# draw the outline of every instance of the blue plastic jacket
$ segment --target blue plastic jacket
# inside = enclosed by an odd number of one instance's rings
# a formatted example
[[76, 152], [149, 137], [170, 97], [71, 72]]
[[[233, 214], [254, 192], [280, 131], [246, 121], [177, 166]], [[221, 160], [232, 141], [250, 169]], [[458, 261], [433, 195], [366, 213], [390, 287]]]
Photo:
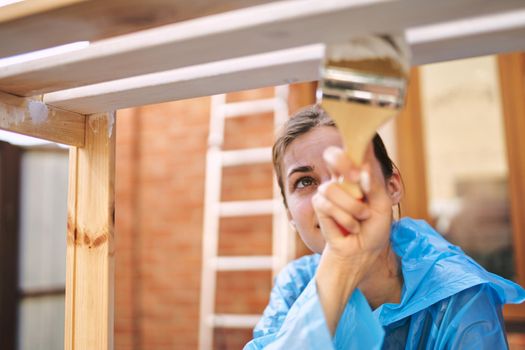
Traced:
[[507, 303], [522, 303], [525, 299], [525, 292], [519, 285], [488, 272], [463, 253], [461, 249], [449, 243], [425, 222], [405, 218], [393, 224], [391, 238], [393, 249], [400, 258], [404, 282], [400, 304], [385, 304], [372, 311], [359, 289], [353, 293], [341, 317], [334, 338], [330, 336], [317, 294], [314, 276], [320, 258], [318, 254], [303, 257], [289, 264], [278, 276], [262, 318], [254, 330], [254, 339], [245, 346], [244, 350], [263, 349], [302, 349], [506, 349], [507, 345], [500, 305]]

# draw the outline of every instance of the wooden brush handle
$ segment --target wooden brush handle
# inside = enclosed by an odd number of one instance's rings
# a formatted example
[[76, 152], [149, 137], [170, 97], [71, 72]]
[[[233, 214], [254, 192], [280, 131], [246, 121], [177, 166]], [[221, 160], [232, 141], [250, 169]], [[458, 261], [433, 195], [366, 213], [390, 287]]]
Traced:
[[[337, 100], [323, 100], [321, 106], [335, 122], [337, 127], [341, 134], [346, 153], [354, 165], [359, 166], [363, 164], [365, 152], [376, 132], [377, 128], [397, 113], [397, 110], [387, 108], [372, 106]], [[363, 192], [358, 184], [343, 181], [344, 187], [356, 198], [363, 199]]]
[[343, 181], [339, 184], [355, 198], [360, 200], [364, 199], [364, 194], [360, 186], [356, 183], [352, 183], [347, 181]]

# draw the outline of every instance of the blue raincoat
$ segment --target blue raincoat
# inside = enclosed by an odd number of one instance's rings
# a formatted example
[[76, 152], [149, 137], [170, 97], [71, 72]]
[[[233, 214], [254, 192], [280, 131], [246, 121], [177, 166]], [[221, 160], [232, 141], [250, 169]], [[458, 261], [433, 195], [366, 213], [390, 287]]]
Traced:
[[392, 248], [400, 258], [404, 282], [400, 304], [384, 304], [372, 312], [363, 294], [357, 289], [353, 294], [344, 309], [333, 339], [330, 335], [318, 297], [314, 277], [320, 258], [318, 254], [303, 257], [289, 264], [278, 276], [262, 318], [254, 329], [254, 339], [245, 346], [244, 350], [263, 349], [305, 350], [309, 349], [506, 349], [507, 345], [500, 305], [507, 303], [522, 303], [525, 299], [525, 292], [519, 285], [488, 272], [463, 253], [461, 249], [449, 243], [425, 222], [405, 218], [393, 224], [391, 235]]

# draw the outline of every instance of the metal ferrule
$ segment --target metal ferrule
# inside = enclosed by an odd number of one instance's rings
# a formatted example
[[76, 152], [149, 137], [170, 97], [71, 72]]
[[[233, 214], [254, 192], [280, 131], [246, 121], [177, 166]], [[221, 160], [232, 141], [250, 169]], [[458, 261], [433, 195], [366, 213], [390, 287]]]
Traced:
[[398, 78], [394, 77], [387, 77], [344, 68], [334, 67], [325, 67], [321, 69], [321, 78], [320, 85], [317, 91], [317, 97], [318, 101], [327, 100], [339, 100], [357, 103], [386, 108], [399, 109], [403, 106], [406, 89], [406, 79], [403, 77]]

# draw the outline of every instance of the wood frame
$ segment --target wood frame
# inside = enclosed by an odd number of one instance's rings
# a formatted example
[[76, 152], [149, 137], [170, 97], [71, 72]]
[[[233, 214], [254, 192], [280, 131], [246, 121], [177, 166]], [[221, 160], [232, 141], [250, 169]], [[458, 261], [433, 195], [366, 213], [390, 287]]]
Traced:
[[[19, 205], [20, 197], [20, 183], [21, 149], [8, 143], [0, 142], [0, 230], [2, 242], [0, 245], [0, 273], [2, 280], [0, 287], [0, 325], [2, 332], [0, 339], [0, 348], [5, 349], [14, 349], [17, 342], [18, 296], [19, 236], [19, 220], [16, 209]], [[9, 163], [9, 167], [4, 165]]]
[[323, 49], [322, 44], [303, 47], [246, 57], [232, 59], [144, 75], [54, 92], [44, 95], [44, 102], [55, 107], [83, 113], [95, 113], [111, 109], [119, 109], [126, 108], [131, 105], [143, 105], [157, 103], [255, 88], [263, 86], [270, 86], [286, 84], [299, 81], [310, 81], [317, 80]]
[[74, 147], [70, 148], [69, 173], [67, 238], [66, 304], [65, 327], [65, 349], [113, 349], [114, 289], [114, 193], [115, 153], [114, 113], [88, 116], [88, 126], [86, 130], [85, 144], [83, 148]]
[[[396, 0], [325, 1], [285, 1], [247, 8], [96, 42], [82, 50], [0, 68], [0, 128], [71, 145], [67, 245], [66, 319], [65, 349], [111, 349], [113, 345], [113, 294], [114, 260], [113, 251], [115, 136], [112, 112], [85, 116], [97, 112], [213, 93], [316, 79], [323, 52], [314, 44], [345, 40], [354, 35], [407, 31], [409, 43], [414, 54], [413, 62], [417, 64], [524, 48], [525, 33], [525, 5], [522, 0], [493, 1], [489, 0]], [[41, 23], [52, 12], [69, 11], [81, 18], [85, 4], [74, 0], [60, 0], [59, 6], [12, 12], [11, 17], [0, 17], [0, 30], [13, 30], [11, 35], [3, 35], [12, 45], [0, 45], [8, 53], [32, 50], [55, 43], [56, 28], [37, 30], [38, 37], [52, 40], [24, 40], [35, 33], [25, 29], [24, 22]], [[524, 173], [523, 140], [518, 139], [518, 129], [523, 136], [524, 106], [505, 101], [509, 138], [509, 158], [512, 191], [521, 194], [519, 201], [513, 201], [513, 217], [520, 217], [524, 211], [525, 188], [519, 182]], [[523, 70], [523, 58], [513, 58], [500, 60], [500, 68], [514, 91], [504, 92], [510, 96], [523, 96], [523, 81], [509, 75], [510, 66]], [[71, 40], [69, 34], [79, 32], [73, 24], [58, 20], [62, 41]], [[110, 36], [122, 29], [110, 24], [103, 34], [93, 34], [90, 39]], [[417, 124], [402, 116], [398, 128], [417, 128]], [[118, 1], [96, 1], [103, 14]], [[523, 215], [514, 225], [516, 234], [525, 230]], [[419, 105], [409, 98], [407, 110], [418, 111]], [[518, 245], [518, 259], [524, 259], [523, 239]], [[414, 181], [414, 169], [405, 171], [405, 177]], [[239, 8], [258, 0], [238, 0]], [[19, 98], [43, 93], [54, 92], [41, 97]], [[524, 271], [519, 270], [519, 277], [523, 284]], [[138, 23], [128, 31], [141, 29]]]
[[[512, 53], [498, 56], [498, 65], [500, 80], [500, 85], [506, 142], [509, 185], [509, 191], [513, 236], [515, 265], [517, 268], [517, 282], [523, 286], [525, 282], [525, 183], [525, 140], [523, 136], [525, 132], [525, 53]], [[518, 321], [525, 321], [525, 304], [507, 305], [504, 311], [507, 319]]]
[[[270, 0], [230, 0], [226, 2], [214, 2], [206, 0], [150, 0], [146, 1], [136, 0], [27, 0], [3, 8], [0, 12], [0, 57], [14, 55], [82, 40], [93, 41], [155, 27], [171, 23], [231, 10], [243, 7], [253, 6], [268, 2]], [[68, 25], [70, 30], [64, 30], [64, 25]], [[11, 40], [14, 36], [18, 40]]]
[[[525, 223], [525, 186], [523, 180], [525, 176], [525, 122], [525, 53], [513, 53], [498, 55], [498, 65], [502, 103], [502, 113], [504, 120], [505, 134], [509, 180], [509, 199], [511, 203], [511, 210], [514, 254], [517, 276], [516, 280], [521, 286], [525, 285]], [[419, 218], [423, 218], [429, 222], [427, 188], [424, 157], [424, 135], [421, 114], [420, 100], [419, 73], [418, 68], [412, 68], [406, 106], [396, 119], [397, 143], [398, 156], [402, 175], [405, 182], [411, 184], [411, 188], [421, 189], [416, 192], [406, 191], [404, 200], [402, 204], [402, 214]], [[505, 305], [504, 314], [506, 320], [512, 322], [525, 322], [525, 304]]]
[[[158, 58], [147, 69], [155, 72], [89, 85], [85, 85], [94, 79], [93, 71], [99, 74], [96, 45], [74, 54], [66, 54], [54, 59], [39, 60], [32, 64], [34, 70], [25, 75], [33, 91], [39, 84], [44, 84], [48, 90], [63, 89], [70, 85], [70, 76], [82, 73], [83, 77], [73, 84], [84, 86], [49, 93], [43, 97], [47, 104], [80, 113], [96, 113], [115, 109], [293, 82], [311, 81], [319, 78], [318, 69], [324, 54], [322, 44], [262, 53], [260, 46], [252, 49], [257, 54], [243, 57], [229, 58], [221, 61], [176, 68], [185, 62], [173, 62], [170, 57], [183, 49], [177, 45], [188, 27], [238, 18], [229, 14], [214, 16], [214, 21], [198, 20], [184, 26], [169, 26], [133, 35], [134, 42], [151, 41], [149, 37], [163, 36], [173, 37], [173, 41], [167, 40], [158, 48]], [[525, 10], [407, 29], [407, 39], [414, 57], [411, 59], [415, 65], [511, 50], [525, 46]], [[104, 59], [115, 66], [114, 71], [118, 75], [145, 72], [145, 66], [138, 59], [120, 68], [120, 56], [129, 51], [129, 56], [134, 53], [130, 44], [122, 43], [122, 39], [115, 39], [111, 44], [123, 46], [122, 53], [114, 52]], [[235, 50], [226, 50], [215, 42], [196, 37], [192, 45], [201, 45], [201, 50], [211, 53], [211, 56], [230, 57], [235, 55]], [[298, 31], [296, 18], [287, 19], [287, 22], [274, 24], [273, 30]], [[188, 56], [186, 52], [183, 58], [194, 64], [206, 59], [210, 60], [210, 54], [197, 55], [198, 52]], [[247, 37], [254, 29], [249, 27], [239, 27], [236, 35]], [[67, 73], [68, 81], [63, 85], [55, 80], [59, 71]], [[0, 89], [9, 89], [9, 84], [12, 84], [13, 68], [4, 77], [10, 77], [8, 85], [0, 83]], [[304, 42], [303, 38], [296, 34], [293, 42], [285, 41], [293, 46]], [[323, 34], [318, 40], [328, 40], [337, 28]], [[490, 23], [490, 31], [474, 30]], [[331, 20], [334, 13], [324, 14], [325, 21]], [[282, 47], [278, 39], [270, 48]], [[55, 61], [63, 61], [64, 65], [57, 67]], [[76, 64], [80, 72], [72, 72]], [[309, 37], [309, 42], [316, 42]], [[162, 50], [171, 53], [167, 55]]]
[[[201, 64], [324, 42], [342, 41], [352, 36], [367, 33], [400, 32], [409, 29], [417, 31], [418, 26], [425, 27], [448, 21], [472, 18], [525, 8], [521, 0], [492, 1], [482, 0], [442, 0], [438, 2], [430, 0], [364, 0], [356, 1], [338, 0], [323, 2], [312, 0], [293, 1], [288, 0], [232, 11], [96, 42], [85, 49], [14, 65], [0, 69], [0, 90], [20, 96], [28, 96], [147, 74]], [[432, 28], [416, 37], [419, 44], [438, 42], [440, 51], [444, 51], [443, 41], [436, 40]], [[478, 33], [481, 38], [502, 28], [503, 24], [487, 33], [464, 30], [450, 34], [445, 41], [451, 41], [456, 37], [468, 37]], [[500, 48], [497, 41], [481, 41], [481, 48], [495, 52]], [[507, 36], [506, 40], [512, 48], [518, 49], [524, 41]], [[525, 33], [525, 24], [515, 26]], [[455, 58], [454, 51], [450, 50], [449, 59]], [[469, 44], [469, 48], [476, 54], [476, 48]], [[148, 80], [141, 83], [148, 86]]]
[[412, 64], [419, 65], [455, 59], [487, 55], [504, 52], [511, 52], [525, 47], [525, 11], [524, 8], [488, 16], [481, 16], [476, 18], [456, 20], [407, 30], [407, 39], [410, 44], [413, 57]]
[[397, 151], [399, 166], [404, 184], [410, 184], [410, 188], [405, 186], [404, 198], [401, 204], [401, 215], [424, 219], [429, 221], [428, 208], [427, 183], [425, 157], [424, 137], [420, 99], [419, 69], [414, 67], [411, 71], [406, 104], [404, 108], [395, 121], [396, 129], [396, 137]]
[[0, 129], [14, 132], [72, 146], [80, 147], [84, 146], [85, 116], [80, 114], [59, 109], [45, 104], [37, 99], [23, 98], [0, 92]]

